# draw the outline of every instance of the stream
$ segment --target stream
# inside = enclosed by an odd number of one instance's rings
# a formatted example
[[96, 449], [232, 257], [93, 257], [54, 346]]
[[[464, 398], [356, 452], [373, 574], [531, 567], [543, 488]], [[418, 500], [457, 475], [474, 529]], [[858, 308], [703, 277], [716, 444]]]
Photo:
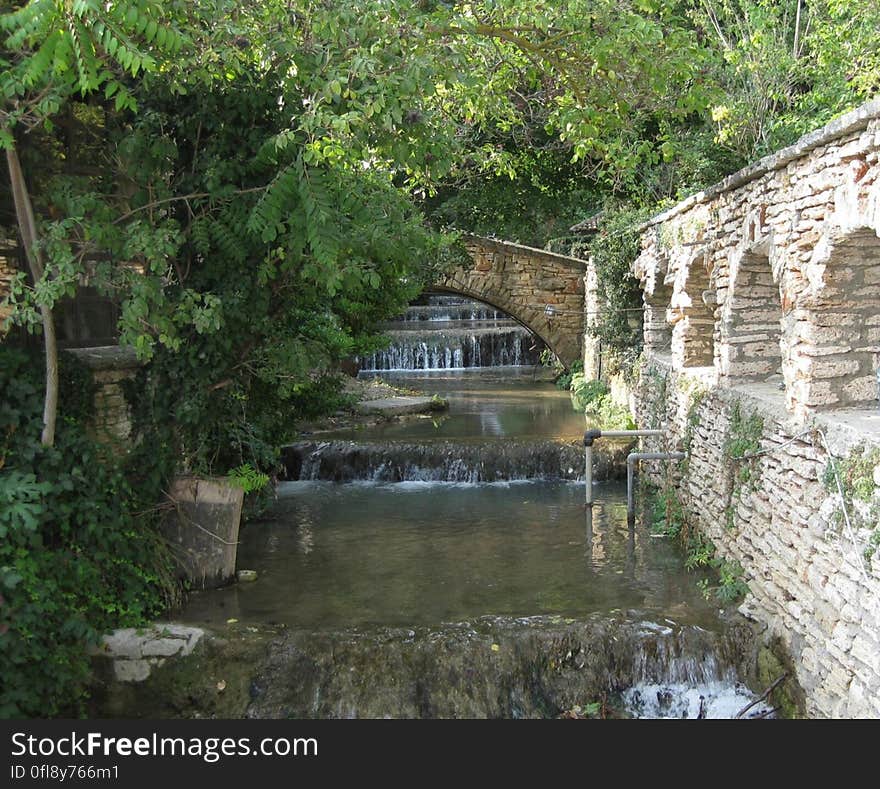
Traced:
[[181, 619], [218, 630], [231, 621], [284, 626], [256, 680], [248, 715], [255, 717], [552, 717], [602, 701], [631, 717], [731, 717], [755, 697], [746, 684], [756, 648], [754, 634], [738, 617], [705, 598], [675, 545], [650, 534], [646, 516], [627, 527], [624, 485], [614, 479], [617, 464], [599, 459], [593, 512], [583, 506], [583, 415], [573, 411], [569, 396], [544, 379], [535, 365], [538, 344], [520, 327], [484, 305], [444, 296], [414, 306], [389, 329], [396, 345], [365, 360], [363, 376], [381, 375], [388, 382], [447, 397], [448, 413], [311, 436], [285, 450], [287, 476], [266, 516], [242, 528], [237, 567], [257, 570], [257, 581], [192, 595]]

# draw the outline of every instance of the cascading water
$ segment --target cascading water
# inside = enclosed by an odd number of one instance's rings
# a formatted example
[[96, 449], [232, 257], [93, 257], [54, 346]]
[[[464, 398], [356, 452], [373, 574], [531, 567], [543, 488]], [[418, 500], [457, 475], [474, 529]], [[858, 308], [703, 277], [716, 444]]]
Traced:
[[[388, 326], [395, 345], [360, 362], [364, 373], [381, 378], [402, 388], [440, 396], [448, 402], [448, 411], [321, 432], [283, 448], [286, 483], [279, 486], [274, 507], [257, 527], [243, 529], [238, 554], [240, 565], [258, 571], [258, 581], [191, 597], [186, 614], [188, 620], [221, 628], [230, 622], [285, 625], [251, 673], [247, 717], [557, 717], [608, 699], [610, 709], [635, 717], [733, 717], [755, 697], [739, 681], [756, 665], [754, 632], [737, 622], [719, 619], [717, 604], [706, 599], [672, 543], [652, 538], [645, 520], [629, 526], [620, 485], [597, 481], [595, 508], [583, 509], [583, 417], [536, 366], [541, 343], [492, 308], [451, 296], [433, 296]], [[610, 479], [621, 469], [627, 448], [608, 443], [594, 460], [594, 480]], [[767, 706], [755, 705], [749, 714], [769, 714]]]
[[465, 369], [485, 367], [536, 365], [544, 345], [528, 331], [500, 311], [474, 301], [449, 296], [428, 296], [426, 304], [412, 306], [397, 320], [384, 325], [392, 340], [390, 347], [359, 359], [362, 371], [404, 371]]

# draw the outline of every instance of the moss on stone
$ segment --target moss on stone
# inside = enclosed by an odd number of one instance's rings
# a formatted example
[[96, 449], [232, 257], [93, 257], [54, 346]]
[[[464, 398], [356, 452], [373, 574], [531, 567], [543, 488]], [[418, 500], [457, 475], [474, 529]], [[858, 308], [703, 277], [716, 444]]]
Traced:
[[147, 679], [138, 683], [122, 683], [114, 680], [112, 660], [96, 658], [95, 681], [91, 690], [90, 717], [162, 718], [242, 718], [254, 695], [256, 678], [266, 658], [269, 643], [282, 631], [280, 627], [230, 625], [222, 634], [207, 633], [188, 657], [168, 660], [164, 665], [154, 668]]
[[769, 688], [783, 673], [788, 675], [769, 697], [769, 702], [779, 710], [778, 716], [785, 718], [805, 718], [805, 693], [797, 682], [792, 661], [781, 641], [777, 638], [766, 643], [759, 648], [757, 659], [757, 680], [760, 687]]

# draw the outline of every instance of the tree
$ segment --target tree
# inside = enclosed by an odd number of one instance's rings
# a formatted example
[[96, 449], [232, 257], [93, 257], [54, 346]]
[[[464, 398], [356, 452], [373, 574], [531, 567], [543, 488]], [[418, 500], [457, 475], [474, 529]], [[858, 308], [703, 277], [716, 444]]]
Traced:
[[46, 374], [42, 442], [50, 447], [54, 442], [58, 389], [58, 356], [52, 307], [57, 297], [75, 287], [75, 282], [55, 276], [56, 272], [46, 267], [31, 197], [18, 152], [15, 132], [51, 122], [51, 117], [75, 94], [83, 95], [103, 88], [107, 99], [115, 95], [116, 109], [133, 108], [136, 103], [121, 79], [124, 72], [134, 76], [157, 65], [153, 52], [171, 53], [179, 49], [183, 40], [170, 28], [158, 23], [158, 4], [150, 2], [104, 3], [97, 0], [79, 0], [68, 5], [47, 0], [34, 0], [0, 17], [0, 31], [6, 34], [4, 49], [0, 51], [0, 97], [0, 145], [4, 148], [21, 241], [35, 288], [45, 344]]
[[877, 35], [880, 13], [877, 4], [869, 1], [810, 0], [702, 0], [693, 3], [691, 14], [695, 24], [714, 45], [716, 56], [714, 78], [723, 90], [711, 110], [718, 141], [747, 160], [774, 151], [875, 94], [880, 87], [880, 40]]

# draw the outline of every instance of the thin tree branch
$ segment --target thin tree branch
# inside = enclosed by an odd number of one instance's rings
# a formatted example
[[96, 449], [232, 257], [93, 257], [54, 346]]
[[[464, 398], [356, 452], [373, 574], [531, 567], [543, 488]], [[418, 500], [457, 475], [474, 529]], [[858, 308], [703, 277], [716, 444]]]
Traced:
[[[38, 235], [31, 201], [16, 148], [12, 144], [5, 150], [17, 221], [28, 265], [35, 285], [43, 278], [44, 268], [37, 242]], [[44, 446], [54, 446], [58, 401], [58, 351], [54, 320], [51, 307], [40, 302], [40, 309], [44, 339], [44, 346], [46, 377], [44, 401], [43, 426], [41, 441]]]
[[766, 701], [775, 689], [788, 677], [788, 673], [786, 671], [774, 681], [764, 692], [761, 696], [750, 703], [740, 710], [735, 716], [737, 719], [742, 717], [751, 709], [760, 703]]
[[[151, 210], [157, 206], [179, 201], [188, 201], [192, 199], [207, 198], [213, 197], [211, 193], [203, 192], [199, 192], [156, 200], [129, 211], [116, 218], [113, 223], [118, 224], [138, 213], [147, 210]], [[259, 192], [267, 189], [268, 185], [244, 189], [236, 190], [229, 195], [239, 195]]]

